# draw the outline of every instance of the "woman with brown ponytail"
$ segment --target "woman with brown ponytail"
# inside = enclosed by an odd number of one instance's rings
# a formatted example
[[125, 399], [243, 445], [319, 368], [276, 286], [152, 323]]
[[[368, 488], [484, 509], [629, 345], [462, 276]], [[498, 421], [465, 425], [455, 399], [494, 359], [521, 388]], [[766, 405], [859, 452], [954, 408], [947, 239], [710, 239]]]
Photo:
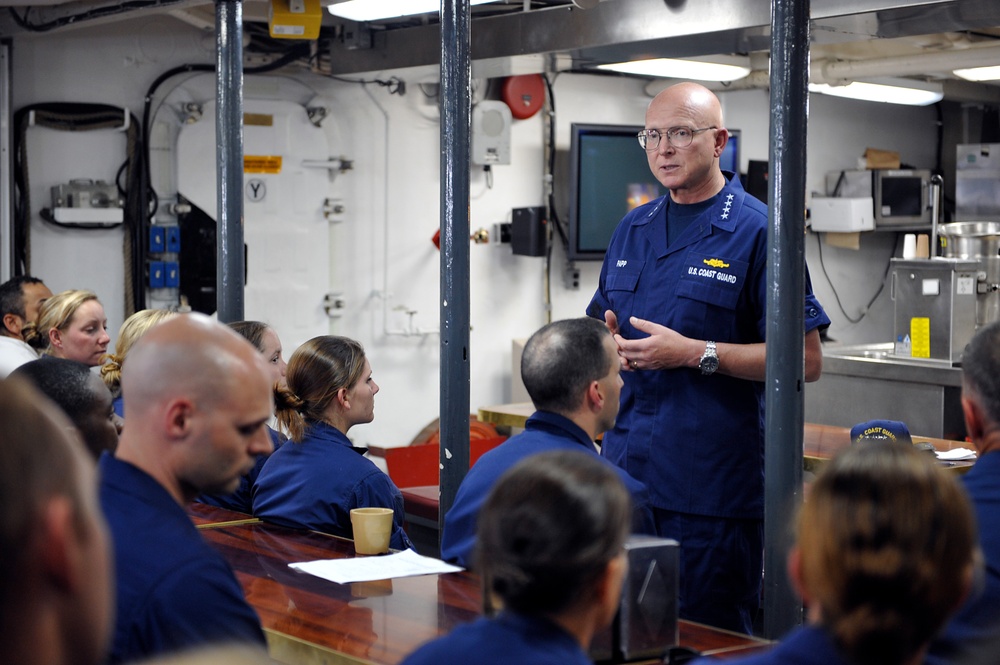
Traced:
[[282, 429], [288, 433], [289, 441], [269, 457], [254, 484], [252, 492], [253, 514], [267, 521], [288, 527], [313, 530], [351, 538], [350, 509], [362, 507], [393, 508], [394, 516], [390, 547], [397, 549], [413, 548], [402, 527], [404, 514], [402, 495], [388, 476], [363, 455], [365, 451], [353, 447], [346, 434], [355, 425], [371, 422], [374, 417], [374, 398], [379, 389], [372, 377], [372, 371], [361, 344], [346, 337], [321, 336], [309, 340], [295, 351], [288, 362], [285, 380], [288, 387], [276, 390], [276, 415]]
[[931, 457], [916, 451], [909, 445], [885, 442], [856, 445], [832, 460], [814, 483], [798, 519], [798, 541], [789, 556], [789, 575], [807, 608], [807, 625], [784, 638], [773, 650], [758, 656], [728, 662], [741, 665], [792, 663], [803, 665], [915, 665], [921, 662], [928, 643], [962, 601], [970, 588], [974, 567], [976, 532], [969, 502], [953, 476], [939, 467]]

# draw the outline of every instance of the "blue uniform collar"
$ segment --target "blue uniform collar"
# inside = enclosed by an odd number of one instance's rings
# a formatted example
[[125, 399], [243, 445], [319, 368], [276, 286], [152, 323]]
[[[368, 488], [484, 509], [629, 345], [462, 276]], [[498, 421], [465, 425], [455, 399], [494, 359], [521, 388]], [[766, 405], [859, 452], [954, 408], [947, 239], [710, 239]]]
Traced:
[[741, 185], [739, 178], [725, 170], [726, 183], [718, 196], [718, 203], [709, 209], [693, 222], [687, 232], [668, 248], [666, 234], [666, 217], [670, 202], [669, 193], [648, 204], [649, 209], [634, 218], [631, 223], [634, 227], [645, 226], [644, 234], [646, 239], [655, 250], [658, 258], [686, 247], [711, 234], [713, 226], [727, 232], [733, 232], [746, 194]]
[[309, 421], [304, 435], [303, 440], [307, 438], [329, 442], [347, 447], [362, 455], [368, 453], [368, 447], [355, 447], [345, 434], [336, 428], [322, 421]]
[[538, 410], [526, 421], [525, 430], [541, 430], [565, 434], [594, 453], [594, 442], [585, 431], [570, 419], [556, 413]]

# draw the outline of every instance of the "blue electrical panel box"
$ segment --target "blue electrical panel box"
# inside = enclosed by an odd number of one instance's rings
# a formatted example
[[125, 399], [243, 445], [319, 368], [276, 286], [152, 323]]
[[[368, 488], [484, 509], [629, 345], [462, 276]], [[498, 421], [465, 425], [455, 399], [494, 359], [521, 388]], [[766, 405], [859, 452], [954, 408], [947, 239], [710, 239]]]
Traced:
[[149, 253], [161, 253], [165, 251], [166, 241], [165, 227], [154, 225], [150, 227], [149, 240]]
[[165, 285], [165, 264], [161, 261], [152, 261], [149, 265], [149, 284], [150, 288], [163, 288]]
[[179, 253], [181, 244], [180, 237], [180, 230], [178, 226], [170, 226], [166, 228], [166, 252]]
[[179, 288], [179, 263], [174, 261], [165, 263], [165, 272], [164, 285], [168, 288]]

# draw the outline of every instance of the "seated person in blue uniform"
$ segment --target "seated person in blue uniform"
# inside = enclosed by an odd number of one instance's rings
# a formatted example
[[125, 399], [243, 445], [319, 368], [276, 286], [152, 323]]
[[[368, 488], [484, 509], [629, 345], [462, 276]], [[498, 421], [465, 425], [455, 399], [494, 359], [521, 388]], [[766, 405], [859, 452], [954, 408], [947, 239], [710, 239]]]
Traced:
[[374, 396], [380, 389], [372, 378], [372, 371], [361, 344], [344, 336], [320, 336], [306, 342], [294, 352], [289, 361], [286, 376], [287, 389], [278, 391], [276, 411], [281, 428], [288, 432], [290, 440], [271, 456], [260, 471], [252, 491], [253, 515], [270, 522], [293, 528], [314, 530], [348, 538], [354, 537], [349, 514], [352, 508], [379, 507], [394, 509], [394, 516], [390, 547], [396, 549], [413, 548], [402, 527], [404, 516], [402, 495], [391, 479], [364, 455], [366, 449], [353, 447], [347, 435], [352, 426], [371, 422], [374, 417]]
[[[487, 615], [417, 649], [402, 665], [511, 665], [582, 665], [592, 663], [586, 652], [595, 633], [609, 626], [618, 608], [627, 561], [623, 550], [631, 514], [629, 494], [612, 467], [593, 455], [577, 450], [553, 450], [523, 460], [502, 475], [483, 506], [478, 525], [477, 569], [482, 577], [484, 610]], [[495, 616], [497, 603], [503, 609]]]
[[128, 397], [128, 419], [114, 457], [106, 453], [100, 460], [101, 502], [115, 545], [118, 613], [110, 664], [222, 641], [266, 645], [258, 617], [246, 601], [241, 586], [224, 558], [204, 541], [183, 508], [200, 493], [232, 492], [260, 455], [271, 450], [266, 424], [272, 413], [272, 387], [263, 357], [244, 339], [225, 326], [199, 313], [170, 318], [147, 332], [132, 349], [122, 374], [122, 386]]
[[19, 376], [29, 381], [41, 392], [63, 410], [75, 427], [95, 460], [106, 450], [113, 452], [117, 446], [122, 424], [121, 419], [113, 412], [111, 393], [98, 376], [91, 371], [89, 366], [81, 362], [60, 358], [48, 357], [26, 363], [15, 370], [10, 376]]
[[[586, 318], [559, 320], [543, 327], [531, 336], [525, 346], [521, 361], [522, 380], [537, 410], [528, 420], [524, 431], [482, 456], [470, 470], [460, 486], [453, 506], [446, 515], [442, 540], [442, 559], [467, 567], [473, 564], [477, 516], [491, 489], [502, 474], [525, 457], [549, 450], [580, 450], [598, 457], [594, 442], [597, 436], [614, 426], [622, 383], [617, 348], [611, 335], [601, 322]], [[623, 470], [614, 467], [632, 495], [634, 515], [630, 522], [635, 532], [652, 533], [653, 528], [646, 487]]]
[[98, 504], [95, 465], [63, 413], [23, 379], [11, 378], [0, 382], [0, 423], [4, 423], [0, 453], [0, 641], [4, 665], [97, 665], [104, 662], [114, 621], [113, 569], [110, 538]]
[[[788, 558], [789, 575], [807, 608], [807, 625], [787, 635], [771, 652], [728, 662], [749, 665], [792, 663], [800, 665], [918, 665], [931, 638], [944, 624], [968, 592], [974, 572], [976, 530], [969, 502], [954, 476], [938, 466], [932, 458], [910, 446], [890, 443], [850, 447], [835, 457], [818, 476], [799, 515], [797, 541]], [[716, 662], [705, 659], [695, 663]]]
[[980, 329], [965, 350], [962, 363], [963, 383], [961, 399], [966, 430], [979, 456], [975, 464], [961, 479], [975, 510], [979, 531], [980, 545], [985, 565], [983, 579], [942, 633], [931, 645], [926, 662], [930, 665], [975, 665], [981, 663], [1000, 663], [1000, 323], [994, 322]]
[[[263, 356], [267, 364], [274, 389], [279, 390], [285, 387], [286, 364], [283, 358], [281, 342], [273, 328], [260, 321], [239, 321], [227, 324], [232, 329], [247, 339]], [[251, 494], [253, 485], [270, 454], [259, 454], [253, 468], [249, 473], [241, 477], [238, 489], [231, 494], [206, 495], [198, 497], [197, 501], [223, 508], [249, 514], [253, 512]], [[273, 450], [277, 450], [286, 441], [286, 437], [269, 425], [268, 432], [272, 442]]]

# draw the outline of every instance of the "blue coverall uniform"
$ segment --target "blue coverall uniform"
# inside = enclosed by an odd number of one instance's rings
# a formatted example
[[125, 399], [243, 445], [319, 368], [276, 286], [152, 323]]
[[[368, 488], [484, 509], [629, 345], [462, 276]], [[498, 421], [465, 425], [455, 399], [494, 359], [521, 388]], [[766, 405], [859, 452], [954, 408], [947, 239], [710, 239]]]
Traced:
[[223, 557], [204, 541], [185, 511], [157, 481], [140, 469], [104, 453], [100, 460], [100, 501], [114, 544], [117, 591], [117, 616], [109, 663], [124, 663], [186, 648], [217, 642], [246, 642], [267, 646], [256, 613], [247, 603], [240, 585]]
[[[564, 416], [544, 411], [536, 411], [526, 422], [525, 431], [509, 439], [496, 448], [483, 455], [471, 468], [461, 484], [452, 507], [446, 515], [441, 548], [442, 559], [466, 567], [473, 565], [473, 549], [475, 544], [478, 514], [490, 491], [502, 474], [526, 457], [550, 450], [578, 450], [597, 455], [594, 445], [584, 430]], [[649, 509], [648, 491], [645, 486], [620, 468], [615, 467], [631, 496], [633, 507], [633, 531], [641, 533], [653, 533], [654, 527]]]
[[[661, 535], [681, 542], [680, 614], [684, 618], [746, 632], [758, 603], [763, 555], [763, 520], [764, 383], [717, 374], [704, 376], [696, 369], [624, 371], [621, 407], [615, 427], [604, 435], [602, 454], [648, 486]], [[686, 227], [668, 245], [667, 217], [672, 203], [668, 195], [632, 210], [618, 225], [608, 248], [597, 288], [586, 314], [603, 320], [607, 309], [615, 312], [621, 334], [628, 340], [647, 336], [632, 327], [629, 316], [663, 325], [689, 338], [739, 344], [763, 343], [766, 327], [767, 207], [744, 191], [734, 174], [725, 173], [727, 182], [719, 195], [698, 205], [696, 217], [688, 217]], [[810, 291], [805, 298], [805, 332], [830, 324], [829, 319]], [[681, 215], [679, 206], [670, 216]]]
[[1000, 663], [1000, 452], [995, 451], [982, 456], [961, 479], [975, 510], [981, 548], [985, 564], [982, 587], [973, 589], [965, 603], [946, 626], [942, 634], [931, 643], [925, 661], [928, 665]]
[[349, 514], [352, 508], [371, 507], [393, 508], [394, 514], [390, 548], [405, 549], [414, 547], [403, 530], [404, 512], [402, 495], [389, 477], [363, 455], [366, 449], [354, 448], [346, 435], [328, 424], [314, 421], [309, 423], [301, 442], [289, 441], [267, 459], [252, 489], [253, 514], [266, 521], [293, 528], [314, 530], [349, 538], [354, 537]]

